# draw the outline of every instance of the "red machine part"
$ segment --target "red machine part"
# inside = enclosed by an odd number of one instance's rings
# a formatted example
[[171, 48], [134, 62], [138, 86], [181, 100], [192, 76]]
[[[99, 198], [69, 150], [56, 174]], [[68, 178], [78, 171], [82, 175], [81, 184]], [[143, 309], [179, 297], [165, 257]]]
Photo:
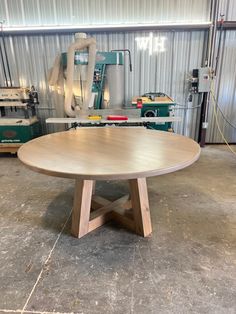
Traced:
[[137, 98], [137, 103], [136, 107], [139, 109], [141, 109], [143, 105], [142, 99], [140, 97], [138, 100]]
[[107, 120], [128, 120], [128, 117], [127, 116], [119, 115], [109, 115], [108, 117], [107, 115]]

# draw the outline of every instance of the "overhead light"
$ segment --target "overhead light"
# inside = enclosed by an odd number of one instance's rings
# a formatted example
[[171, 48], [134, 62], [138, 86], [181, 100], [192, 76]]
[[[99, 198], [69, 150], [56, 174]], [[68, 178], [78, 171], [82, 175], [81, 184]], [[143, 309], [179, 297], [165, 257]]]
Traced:
[[32, 25], [24, 26], [4, 26], [3, 31], [7, 33], [11, 33], [34, 32], [52, 32], [76, 30], [86, 30], [101, 31], [105, 30], [134, 29], [139, 29], [172, 28], [209, 28], [212, 23], [208, 21], [204, 22], [189, 23], [185, 22], [165, 23], [152, 23], [146, 24], [148, 23], [125, 24], [105, 24], [73, 25], [54, 25], [36, 26]]

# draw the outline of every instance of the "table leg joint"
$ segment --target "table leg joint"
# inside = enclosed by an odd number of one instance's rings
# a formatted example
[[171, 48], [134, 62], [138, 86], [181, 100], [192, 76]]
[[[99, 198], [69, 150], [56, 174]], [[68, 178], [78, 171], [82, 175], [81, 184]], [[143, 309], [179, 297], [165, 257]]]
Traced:
[[150, 235], [152, 231], [146, 182], [146, 178], [135, 179], [129, 180], [130, 190], [130, 196], [126, 195], [112, 202], [102, 197], [93, 194], [94, 181], [90, 180], [76, 180], [74, 202], [72, 216], [72, 234], [77, 237], [80, 238], [111, 220], [114, 220], [128, 229], [140, 235], [145, 237]]

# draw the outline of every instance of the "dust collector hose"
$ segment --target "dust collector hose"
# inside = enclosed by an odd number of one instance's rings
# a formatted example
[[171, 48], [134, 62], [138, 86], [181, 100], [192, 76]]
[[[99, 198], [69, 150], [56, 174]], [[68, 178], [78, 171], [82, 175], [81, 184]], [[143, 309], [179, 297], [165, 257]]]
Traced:
[[74, 59], [75, 51], [80, 50], [87, 48], [89, 53], [88, 56], [87, 80], [85, 87], [84, 102], [83, 107], [87, 109], [91, 98], [91, 94], [93, 79], [95, 63], [96, 55], [96, 40], [93, 38], [89, 38], [83, 39], [82, 38], [69, 46], [67, 54], [67, 76], [65, 84], [65, 101], [64, 105], [66, 114], [70, 117], [75, 117], [75, 109], [72, 107], [73, 103], [73, 91], [74, 69]]

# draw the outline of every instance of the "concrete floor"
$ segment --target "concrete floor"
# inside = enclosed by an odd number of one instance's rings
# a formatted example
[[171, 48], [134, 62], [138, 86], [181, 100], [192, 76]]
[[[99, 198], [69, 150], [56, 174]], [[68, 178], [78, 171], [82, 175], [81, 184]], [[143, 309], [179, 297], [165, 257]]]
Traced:
[[[116, 313], [132, 313], [136, 314], [157, 313], [236, 313], [236, 158], [222, 146], [207, 146], [202, 152], [200, 160], [192, 166], [181, 171], [160, 177], [150, 178], [148, 182], [153, 229], [153, 234], [151, 238], [144, 239], [112, 224], [100, 228], [80, 240], [70, 237], [70, 219], [66, 224], [64, 230], [59, 234], [69, 215], [72, 206], [73, 180], [44, 176], [26, 169], [17, 159], [6, 155], [0, 158], [0, 195], [1, 199], [0, 222], [0, 313], [38, 313], [47, 312], [97, 314]], [[97, 188], [98, 193], [113, 198], [127, 192], [127, 182], [99, 182]]]

